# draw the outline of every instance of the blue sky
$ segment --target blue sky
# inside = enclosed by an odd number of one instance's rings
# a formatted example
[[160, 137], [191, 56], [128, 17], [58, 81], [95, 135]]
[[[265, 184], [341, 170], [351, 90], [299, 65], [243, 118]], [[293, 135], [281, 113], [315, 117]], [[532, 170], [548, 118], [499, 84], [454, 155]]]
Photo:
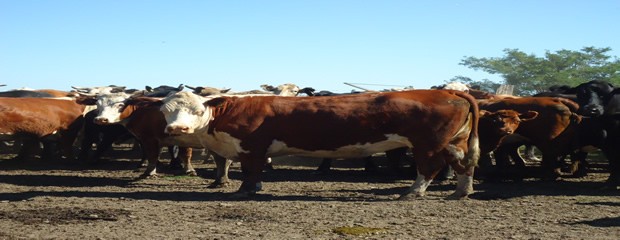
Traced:
[[[186, 84], [196, 86], [227, 87], [237, 91], [256, 89], [262, 84], [294, 83], [302, 87], [311, 86], [318, 90], [348, 92], [353, 89], [342, 82], [411, 86], [424, 89], [458, 75], [479, 79], [501, 80], [498, 76], [472, 70], [458, 64], [465, 56], [484, 57], [501, 57], [506, 47], [542, 56], [546, 51], [577, 50], [587, 46], [612, 48], [611, 56], [620, 56], [620, 1], [555, 1], [547, 0], [495, 1], [468, 1], [452, 0], [436, 1], [314, 0], [246, 1], [228, 0], [224, 1], [88, 0], [0, 0], [0, 83], [9, 85], [1, 89], [25, 87], [69, 90], [71, 86], [100, 86], [112, 84], [142, 89], [146, 85], [154, 86]], [[371, 89], [383, 89], [387, 86], [364, 86]]]

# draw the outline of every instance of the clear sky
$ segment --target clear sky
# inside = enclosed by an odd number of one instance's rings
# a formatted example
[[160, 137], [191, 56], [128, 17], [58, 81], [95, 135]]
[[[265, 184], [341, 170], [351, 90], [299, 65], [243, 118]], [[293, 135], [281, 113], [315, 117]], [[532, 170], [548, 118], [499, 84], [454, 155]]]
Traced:
[[[469, 69], [458, 64], [465, 56], [484, 57], [501, 57], [505, 48], [516, 49], [541, 56], [547, 51], [578, 50], [587, 46], [612, 48], [611, 56], [620, 56], [620, 0], [575, 1], [571, 0], [427, 0], [283, 0], [279, 1], [189, 0], [160, 1], [156, 0], [0, 0], [0, 84], [8, 84], [3, 90], [24, 87], [69, 90], [71, 86], [101, 86], [113, 84], [142, 89], [146, 85], [154, 86], [186, 84], [196, 86], [229, 87], [236, 91], [258, 89], [261, 84], [294, 83], [302, 87], [311, 86], [318, 90], [348, 92], [353, 89], [342, 82], [395, 85], [428, 88], [458, 75], [499, 81], [500, 77]], [[383, 86], [364, 86], [376, 90], [387, 88]]]

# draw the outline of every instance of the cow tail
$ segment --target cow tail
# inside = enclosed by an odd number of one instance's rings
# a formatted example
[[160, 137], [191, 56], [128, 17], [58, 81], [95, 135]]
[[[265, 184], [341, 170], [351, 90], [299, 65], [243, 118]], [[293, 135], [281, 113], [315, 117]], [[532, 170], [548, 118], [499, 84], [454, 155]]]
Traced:
[[559, 98], [554, 98], [560, 102], [565, 106], [573, 113], [574, 113], [578, 112], [579, 108], [579, 105], [575, 102], [569, 99], [565, 98], [557, 97]]
[[479, 107], [476, 101], [472, 96], [467, 93], [456, 91], [454, 93], [458, 96], [463, 98], [467, 100], [470, 105], [469, 111], [469, 115], [471, 118], [471, 129], [468, 140], [468, 150], [466, 155], [467, 163], [466, 167], [477, 167], [480, 156], [479, 138], [478, 134], [479, 112]]

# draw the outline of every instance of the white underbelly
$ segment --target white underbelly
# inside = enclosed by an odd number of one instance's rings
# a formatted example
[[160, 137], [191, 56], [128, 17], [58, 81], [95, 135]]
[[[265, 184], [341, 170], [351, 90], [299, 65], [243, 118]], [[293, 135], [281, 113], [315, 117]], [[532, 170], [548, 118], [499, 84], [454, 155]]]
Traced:
[[290, 155], [325, 158], [355, 158], [366, 157], [376, 153], [383, 152], [397, 148], [404, 147], [412, 148], [411, 142], [405, 138], [397, 135], [389, 134], [386, 140], [372, 143], [361, 143], [343, 146], [330, 150], [309, 150], [287, 146], [285, 142], [274, 140], [270, 147], [268, 148], [267, 155], [271, 157]]

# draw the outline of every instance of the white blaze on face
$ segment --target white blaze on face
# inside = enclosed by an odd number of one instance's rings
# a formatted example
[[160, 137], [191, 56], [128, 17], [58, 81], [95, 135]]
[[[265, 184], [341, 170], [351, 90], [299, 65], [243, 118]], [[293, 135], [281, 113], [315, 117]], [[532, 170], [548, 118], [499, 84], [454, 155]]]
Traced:
[[108, 123], [117, 123], [121, 121], [120, 116], [124, 107], [124, 101], [130, 97], [128, 94], [121, 92], [122, 93], [117, 93], [103, 94], [98, 96], [96, 104], [97, 105], [97, 109], [99, 113], [95, 120], [106, 119]]
[[211, 109], [204, 106], [203, 103], [209, 99], [189, 92], [178, 92], [163, 99], [163, 104], [160, 109], [162, 113], [163, 113], [168, 124], [165, 131], [168, 133], [181, 134], [187, 134], [194, 133], [196, 129], [205, 127], [212, 118]]

